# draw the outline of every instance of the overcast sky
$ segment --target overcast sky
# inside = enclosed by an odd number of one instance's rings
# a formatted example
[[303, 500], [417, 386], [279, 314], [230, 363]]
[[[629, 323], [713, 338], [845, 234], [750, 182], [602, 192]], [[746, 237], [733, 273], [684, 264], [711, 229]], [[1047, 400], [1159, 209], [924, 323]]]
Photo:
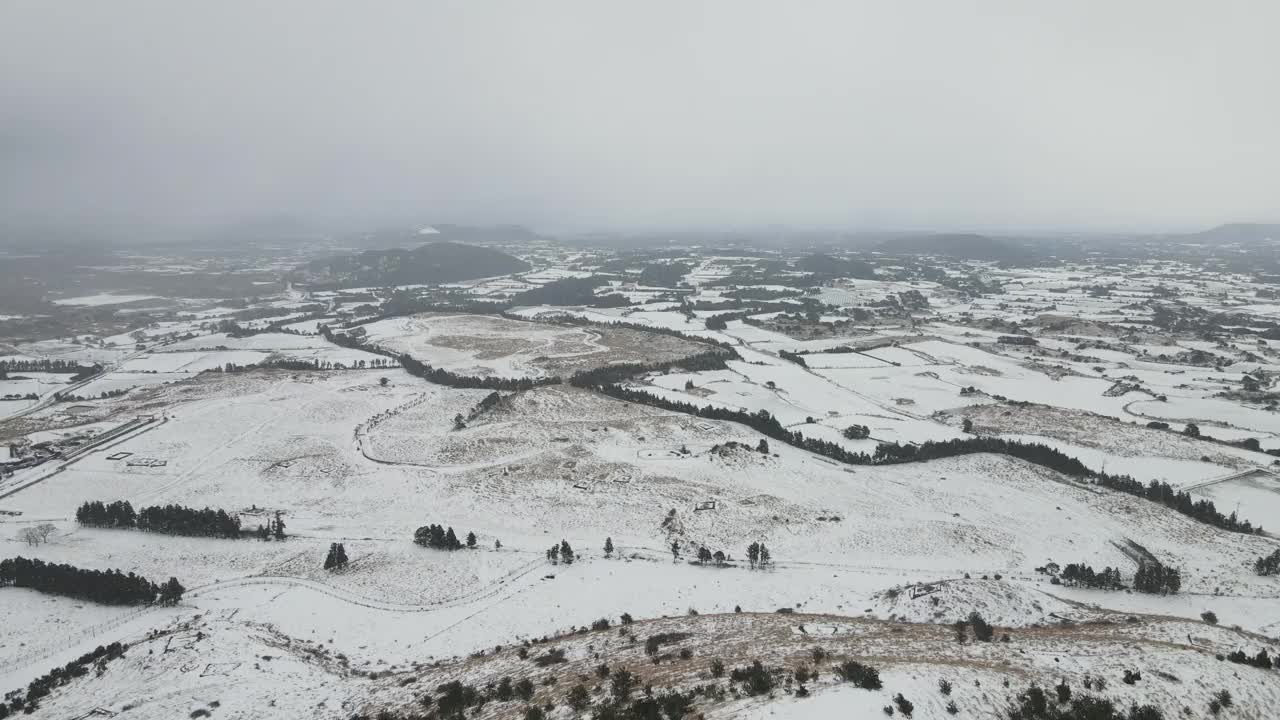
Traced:
[[118, 218], [205, 222], [259, 214], [370, 218], [413, 215], [427, 221], [516, 222], [555, 228], [708, 227], [774, 223], [862, 228], [1183, 228], [1235, 220], [1280, 221], [1280, 3], [1276, 0], [924, 1], [749, 2], [557, 0], [365, 2], [309, 0], [182, 2], [0, 0], [0, 213], [9, 218]]

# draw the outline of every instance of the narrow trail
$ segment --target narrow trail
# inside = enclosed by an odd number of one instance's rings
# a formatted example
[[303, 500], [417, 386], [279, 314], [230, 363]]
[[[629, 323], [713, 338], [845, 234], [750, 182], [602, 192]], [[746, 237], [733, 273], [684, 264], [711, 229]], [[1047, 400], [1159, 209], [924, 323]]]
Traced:
[[523, 564], [495, 580], [460, 596], [439, 602], [417, 603], [402, 603], [386, 602], [367, 597], [320, 582], [295, 576], [255, 575], [202, 585], [187, 592], [185, 596], [187, 600], [222, 590], [256, 585], [285, 586], [313, 591], [336, 599], [349, 604], [380, 611], [400, 613], [424, 613], [465, 606], [494, 596], [514, 586], [514, 582], [545, 567], [545, 560], [540, 557]]

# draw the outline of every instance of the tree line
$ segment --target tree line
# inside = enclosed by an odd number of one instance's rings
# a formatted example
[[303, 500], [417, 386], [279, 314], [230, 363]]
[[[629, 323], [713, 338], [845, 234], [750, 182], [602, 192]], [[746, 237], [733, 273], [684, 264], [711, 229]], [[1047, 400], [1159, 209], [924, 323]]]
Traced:
[[1180, 572], [1176, 568], [1168, 567], [1157, 561], [1140, 562], [1133, 579], [1133, 586], [1136, 591], [1153, 594], [1175, 594], [1180, 590], [1181, 582]]
[[[977, 453], [988, 453], [1008, 455], [1073, 477], [1088, 478], [1105, 487], [1156, 502], [1198, 521], [1233, 532], [1261, 534], [1262, 528], [1239, 518], [1234, 511], [1229, 516], [1219, 512], [1212, 501], [1204, 499], [1195, 500], [1186, 491], [1176, 491], [1166, 483], [1153, 481], [1147, 486], [1128, 476], [1093, 471], [1077, 459], [1047, 445], [992, 437], [974, 437], [924, 442], [917, 445], [879, 443], [873, 455], [853, 451], [833, 441], [806, 437], [800, 432], [789, 430], [766, 410], [750, 411], [711, 405], [699, 406], [689, 402], [669, 399], [639, 388], [629, 388], [607, 381], [583, 385], [620, 400], [642, 404], [710, 419], [741, 423], [766, 436], [843, 463], [854, 465], [879, 465], [926, 461]], [[611, 374], [602, 374], [589, 378], [604, 377], [611, 380]]]
[[1122, 577], [1118, 568], [1114, 569], [1108, 566], [1102, 572], [1097, 572], [1089, 565], [1082, 563], [1073, 563], [1065, 566], [1055, 580], [1059, 580], [1063, 584], [1097, 589], [1116, 590], [1124, 587]]
[[[693, 335], [676, 329], [623, 321], [617, 321], [603, 322], [581, 317], [573, 316], [571, 317], [558, 317], [555, 324], [627, 329], [643, 332], [665, 335], [704, 345], [712, 345], [729, 350], [731, 359], [739, 359], [731, 343], [707, 337]], [[539, 320], [503, 313], [504, 318], [529, 322], [544, 322]]]
[[73, 679], [87, 674], [92, 666], [97, 665], [101, 671], [107, 662], [123, 656], [128, 646], [115, 641], [106, 646], [100, 646], [61, 667], [57, 667], [29, 683], [24, 694], [20, 689], [6, 694], [4, 702], [0, 702], [0, 720], [20, 713], [29, 714], [38, 709], [38, 702], [49, 695], [53, 689], [69, 682]]
[[561, 383], [560, 377], [555, 376], [536, 378], [505, 378], [494, 376], [471, 376], [455, 373], [423, 363], [406, 354], [401, 354], [398, 359], [403, 369], [410, 374], [436, 384], [463, 389], [481, 389], [511, 391], [529, 390], [535, 387]]
[[1263, 530], [1261, 526], [1254, 526], [1249, 521], [1240, 519], [1234, 511], [1229, 515], [1224, 515], [1218, 511], [1214, 503], [1206, 499], [1194, 499], [1188, 492], [1176, 490], [1166, 482], [1152, 481], [1145, 485], [1129, 476], [1117, 476], [1104, 473], [1095, 473], [1097, 483], [1106, 487], [1162, 504], [1182, 514], [1205, 523], [1230, 531], [1251, 534], [1261, 534]]
[[597, 389], [642, 374], [654, 372], [664, 372], [677, 367], [688, 372], [696, 372], [725, 369], [727, 360], [735, 358], [737, 353], [729, 353], [722, 349], [709, 349], [709, 350], [679, 359], [650, 363], [618, 363], [575, 373], [570, 380], [570, 384], [576, 387]]
[[8, 373], [15, 372], [36, 372], [62, 374], [70, 374], [85, 377], [95, 374], [102, 369], [99, 365], [84, 366], [75, 361], [60, 359], [15, 359], [0, 361], [0, 380], [8, 379]]
[[9, 586], [28, 588], [50, 594], [79, 598], [105, 604], [127, 605], [152, 603], [175, 604], [186, 590], [173, 576], [161, 586], [133, 573], [124, 574], [117, 570], [100, 571], [80, 568], [65, 564], [47, 563], [40, 560], [17, 557], [0, 561], [0, 587]]
[[136, 513], [129, 501], [117, 501], [107, 504], [100, 501], [91, 501], [83, 504], [76, 511], [76, 521], [85, 526], [116, 528], [135, 528], [141, 530], [176, 535], [230, 538], [241, 538], [241, 523], [238, 516], [229, 514], [225, 510], [205, 508], [200, 510], [175, 504], [145, 507]]

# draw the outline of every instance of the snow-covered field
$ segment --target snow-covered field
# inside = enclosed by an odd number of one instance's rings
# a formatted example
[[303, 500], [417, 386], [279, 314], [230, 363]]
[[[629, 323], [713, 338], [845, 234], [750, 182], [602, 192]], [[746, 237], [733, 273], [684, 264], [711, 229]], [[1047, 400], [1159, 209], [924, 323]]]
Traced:
[[481, 315], [449, 315], [427, 314], [382, 320], [362, 326], [370, 343], [397, 353], [405, 353], [426, 364], [460, 374], [515, 378], [526, 377], [568, 376], [577, 371], [619, 362], [650, 362], [681, 357], [704, 350], [698, 345], [678, 338], [647, 334], [620, 328], [579, 327], [525, 322]]
[[[899, 465], [844, 465], [732, 423], [626, 402], [562, 383], [516, 393], [450, 389], [409, 376], [385, 356], [336, 346], [317, 334], [321, 321], [341, 330], [351, 317], [330, 294], [293, 292], [259, 300], [255, 307], [291, 308], [322, 301], [329, 317], [237, 339], [217, 324], [242, 309], [208, 307], [140, 329], [4, 347], [15, 356], [102, 363], [103, 372], [54, 401], [67, 376], [21, 373], [27, 380], [0, 380], [0, 394], [34, 392], [41, 399], [1, 409], [6, 443], [83, 443], [141, 417], [149, 421], [100, 444], [0, 478], [0, 540], [4, 554], [181, 580], [188, 590], [177, 608], [108, 607], [14, 588], [0, 588], [0, 690], [12, 689], [106, 641], [131, 642], [127, 655], [53, 692], [37, 717], [293, 717], [344, 718], [413, 706], [454, 678], [482, 688], [505, 677], [535, 679], [532, 701], [490, 700], [475, 717], [523, 717], [528, 703], [554, 704], [550, 717], [568, 720], [567, 692], [580, 681], [598, 706], [610, 691], [597, 666], [625, 668], [657, 691], [727, 684], [709, 671], [713, 657], [738, 668], [760, 658], [780, 679], [770, 695], [697, 696], [694, 715], [716, 718], [879, 717], [899, 692], [915, 703], [914, 718], [974, 717], [1005, 718], [1012, 698], [1025, 687], [1106, 678], [1106, 697], [1202, 718], [1214, 692], [1229, 688], [1235, 703], [1223, 716], [1266, 718], [1280, 692], [1280, 673], [1217, 660], [1216, 655], [1280, 646], [1280, 579], [1254, 573], [1253, 561], [1280, 548], [1273, 536], [1231, 533], [1151, 502], [1004, 455], [977, 454]], [[1280, 482], [1270, 472], [1274, 457], [1241, 440], [1277, 441], [1280, 425], [1264, 397], [1280, 359], [1261, 343], [1162, 335], [1143, 323], [1154, 282], [1109, 268], [1001, 270], [963, 266], [1007, 283], [1004, 292], [968, 297], [930, 279], [839, 281], [818, 289], [761, 285], [795, 307], [820, 300], [819, 329], [802, 334], [778, 321], [778, 307], [708, 328], [708, 320], [736, 301], [722, 281], [751, 258], [694, 257], [685, 282], [696, 311], [665, 291], [611, 280], [635, 305], [619, 308], [519, 308], [513, 313], [539, 322], [472, 314], [424, 314], [359, 324], [371, 344], [465, 376], [549, 377], [616, 363], [658, 363], [706, 350], [707, 345], [653, 332], [549, 322], [557, 315], [670, 329], [729, 344], [739, 355], [722, 370], [639, 373], [624, 385], [671, 400], [771, 415], [789, 429], [871, 455], [880, 442], [907, 444], [988, 436], [1050, 445], [1096, 470], [1168, 483], [1271, 530], [1280, 516]], [[288, 527], [285, 541], [191, 537], [79, 526], [74, 511], [85, 500], [226, 509], [251, 529], [279, 515]], [[1180, 593], [1157, 595], [1056, 585], [1045, 565], [1119, 568], [1127, 584], [1145, 555], [1182, 572]], [[528, 287], [593, 273], [543, 265], [526, 275], [456, 284], [450, 291], [504, 297]], [[841, 682], [831, 666], [848, 658], [879, 666], [884, 688], [864, 691]], [[416, 546], [414, 529], [435, 522], [475, 545], [455, 553]], [[952, 623], [979, 612], [1008, 642], [956, 642]], [[866, 318], [909, 293], [929, 300], [918, 313]], [[331, 543], [342, 543], [351, 562], [335, 572], [322, 567]], [[47, 542], [29, 546], [17, 533], [45, 522], [55, 527]], [[765, 542], [773, 562], [756, 570], [745, 557], [751, 542]], [[682, 634], [652, 660], [644, 639], [665, 632]], [[105, 305], [149, 298], [107, 294], [61, 301]], [[252, 369], [276, 360], [314, 361], [316, 370]], [[563, 541], [573, 545], [576, 562], [552, 562], [545, 551]], [[566, 660], [542, 667], [532, 660], [555, 647]], [[1091, 296], [1086, 289], [1104, 281], [1118, 285], [1111, 296]], [[724, 563], [696, 561], [703, 548], [724, 553]], [[816, 680], [793, 679], [802, 662], [820, 672]], [[1240, 401], [1246, 371], [1259, 390]], [[866, 425], [870, 438], [845, 438], [853, 425]], [[1037, 343], [1009, 342], [1008, 334], [1026, 331]], [[1137, 669], [1144, 680], [1126, 685], [1121, 674]], [[1181, 432], [1189, 422], [1216, 441]], [[289, 315], [241, 323], [264, 327]]]

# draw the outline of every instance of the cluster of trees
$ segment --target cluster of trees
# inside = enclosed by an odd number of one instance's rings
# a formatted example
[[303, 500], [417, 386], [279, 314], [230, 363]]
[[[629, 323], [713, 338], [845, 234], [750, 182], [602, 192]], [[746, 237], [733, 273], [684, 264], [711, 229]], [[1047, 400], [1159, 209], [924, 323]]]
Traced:
[[76, 519], [81, 525], [114, 528], [132, 528], [175, 535], [236, 538], [241, 537], [241, 525], [239, 517], [228, 513], [224, 510], [205, 508], [200, 510], [174, 504], [146, 507], [136, 513], [128, 501], [116, 501], [104, 504], [101, 500], [82, 503], [76, 512]]
[[276, 511], [273, 518], [268, 519], [267, 525], [259, 524], [255, 534], [259, 540], [268, 541], [272, 539], [282, 541], [287, 537], [285, 533], [285, 524], [282, 519], [280, 511]]
[[684, 276], [694, 269], [690, 265], [679, 262], [667, 262], [665, 263], [650, 263], [642, 269], [638, 281], [642, 286], [675, 288], [679, 286]]
[[32, 589], [51, 594], [80, 598], [104, 604], [137, 604], [159, 602], [163, 604], [173, 604], [179, 601], [186, 589], [172, 576], [167, 583], [159, 585], [133, 573], [124, 574], [117, 570], [100, 571], [84, 569], [65, 564], [47, 563], [40, 560], [17, 557], [0, 561], [0, 587], [10, 585]]
[[36, 525], [24, 528], [18, 532], [17, 539], [26, 543], [30, 546], [37, 546], [43, 542], [48, 542], [48, 538], [56, 531], [56, 526], [50, 523], [41, 523]]
[[882, 685], [877, 668], [853, 660], [849, 660], [834, 666], [836, 674], [843, 680], [863, 689], [872, 690], [881, 689]]
[[323, 565], [325, 570], [336, 570], [345, 568], [348, 564], [348, 559], [343, 543], [331, 543], [331, 545]]
[[558, 544], [553, 544], [546, 552], [547, 559], [554, 564], [560, 562], [567, 564], [572, 564], [576, 558], [576, 556], [568, 541], [563, 540]]
[[28, 715], [38, 709], [38, 702], [48, 696], [54, 688], [64, 685], [73, 679], [88, 674], [91, 667], [97, 665], [101, 671], [106, 662], [122, 657], [127, 647], [119, 642], [113, 642], [106, 646], [100, 646], [61, 667], [57, 667], [30, 682], [24, 694], [21, 690], [7, 694], [4, 702], [0, 703], [0, 720], [23, 713]]
[[1152, 480], [1146, 485], [1128, 476], [1115, 476], [1104, 473], [1096, 473], [1097, 482], [1106, 487], [1162, 504], [1178, 512], [1201, 522], [1234, 532], [1262, 534], [1262, 527], [1252, 525], [1249, 521], [1240, 519], [1234, 511], [1229, 515], [1225, 515], [1218, 511], [1212, 501], [1203, 499], [1194, 499], [1188, 492], [1175, 490], [1169, 483]]
[[[445, 528], [437, 523], [417, 528], [414, 535], [414, 543], [426, 547], [443, 550], [459, 550], [464, 547], [463, 543], [459, 540], [452, 527]], [[474, 548], [477, 542], [474, 532], [468, 532], [465, 547]]]
[[1124, 588], [1121, 574], [1118, 568], [1114, 569], [1108, 566], [1102, 572], [1097, 572], [1089, 565], [1082, 563], [1066, 565], [1056, 579], [1067, 585], [1109, 590]]
[[1270, 658], [1265, 648], [1255, 655], [1251, 656], [1246, 655], [1243, 651], [1239, 650], [1234, 651], [1225, 656], [1226, 660], [1235, 663], [1248, 665], [1262, 669], [1270, 669], [1277, 663]]
[[1175, 594], [1180, 590], [1181, 580], [1179, 571], [1175, 568], [1167, 567], [1157, 561], [1145, 561], [1140, 563], [1134, 575], [1133, 584], [1134, 589], [1144, 593], [1159, 594]]
[[705, 546], [701, 546], [697, 553], [697, 563], [704, 565], [710, 562], [714, 561], [716, 565], [722, 565], [726, 562], [727, 558], [726, 554], [722, 551], [718, 550], [714, 553]]
[[79, 524], [88, 526], [101, 527], [116, 527], [131, 528], [136, 525], [137, 515], [131, 504], [127, 501], [115, 501], [107, 504], [100, 501], [90, 501], [82, 504], [76, 511], [76, 519]]
[[965, 619], [956, 621], [953, 625], [957, 642], [964, 643], [967, 639], [969, 630], [972, 630], [974, 640], [982, 642], [991, 642], [995, 635], [995, 628], [986, 621], [979, 612], [974, 611]]
[[797, 364], [803, 367], [807, 367], [807, 363], [802, 354], [797, 353], [784, 350], [780, 350], [778, 354], [780, 358], [784, 359]]
[[[97, 395], [82, 395], [63, 392], [55, 393], [55, 399], [60, 402], [79, 402], [97, 399], [109, 399], [125, 395], [138, 386], [132, 386], [124, 388], [119, 388], [102, 392]], [[30, 399], [36, 399], [36, 395], [32, 394]]]
[[860, 439], [865, 439], [871, 436], [869, 427], [864, 425], [855, 424], [847, 427], [842, 431], [842, 435], [847, 439], [855, 440]]
[[531, 305], [575, 306], [592, 304], [596, 301], [595, 288], [608, 284], [608, 278], [594, 275], [586, 278], [566, 278], [550, 282], [538, 287], [520, 293], [512, 299], [512, 304], [520, 306]]
[[[703, 690], [687, 693], [672, 690], [656, 691], [650, 687], [636, 697], [632, 697], [640, 681], [632, 672], [624, 669], [614, 671], [602, 664], [595, 675], [603, 682], [607, 681], [608, 694], [593, 703], [592, 693], [585, 684], [578, 682], [564, 694], [564, 702], [576, 716], [592, 709], [591, 717], [602, 720], [678, 720], [691, 715], [695, 698]], [[515, 680], [508, 676], [483, 688], [455, 680], [437, 686], [433, 694], [427, 694], [419, 698], [426, 714], [403, 714], [390, 710], [381, 710], [376, 716], [354, 715], [351, 720], [411, 720], [427, 717], [451, 719], [478, 715], [488, 703], [526, 702], [523, 713], [511, 712], [505, 715], [532, 720], [545, 720], [554, 707], [552, 703], [532, 704], [539, 687], [527, 678]]]
[[752, 542], [747, 549], [747, 555], [751, 568], [762, 568], [771, 562], [771, 556], [770, 552], [763, 542]]
[[1115, 703], [1109, 699], [1086, 695], [1073, 695], [1069, 686], [1063, 683], [1056, 687], [1056, 698], [1051, 698], [1047, 692], [1034, 684], [1014, 698], [1013, 709], [1008, 713], [1009, 720], [1163, 720], [1163, 715], [1159, 709], [1151, 705], [1132, 704], [1127, 711], [1116, 707]]
[[1280, 573], [1280, 548], [1269, 555], [1258, 557], [1254, 566], [1255, 572], [1259, 575], [1265, 576]]

